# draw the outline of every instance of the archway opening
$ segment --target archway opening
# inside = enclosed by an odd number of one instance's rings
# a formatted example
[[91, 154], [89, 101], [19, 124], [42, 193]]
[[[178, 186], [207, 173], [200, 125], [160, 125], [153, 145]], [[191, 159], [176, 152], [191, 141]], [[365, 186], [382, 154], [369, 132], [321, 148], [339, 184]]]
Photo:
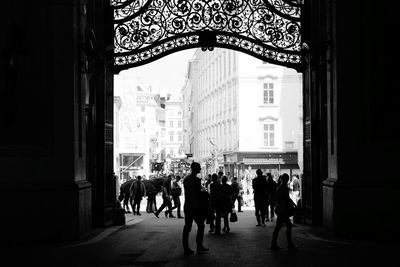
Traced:
[[[211, 86], [212, 79], [218, 80], [218, 64], [230, 70], [231, 58], [242, 54], [233, 51], [243, 52], [251, 56], [254, 62], [250, 64], [258, 76], [253, 78], [262, 89], [253, 89], [258, 92], [253, 105], [264, 111], [259, 112], [256, 125], [246, 125], [245, 130], [255, 126], [257, 134], [251, 140], [259, 142], [257, 149], [248, 151], [244, 154], [238, 153], [239, 144], [246, 143], [237, 139], [222, 149], [221, 142], [230, 143], [222, 136], [238, 127], [239, 117], [218, 122], [214, 126], [207, 125], [205, 129], [197, 130], [195, 139], [202, 139], [197, 144], [186, 139], [185, 149], [186, 160], [171, 159], [171, 154], [163, 147], [165, 157], [158, 155], [153, 160], [147, 139], [160, 140], [156, 137], [151, 137], [143, 130], [143, 138], [136, 138], [146, 140], [142, 152], [114, 153], [115, 165], [121, 183], [140, 173], [148, 178], [165, 173], [160, 172], [161, 165], [164, 172], [175, 171], [171, 166], [175, 165], [179, 166], [190, 158], [203, 161], [204, 173], [222, 170], [227, 174], [238, 177], [247, 185], [244, 190], [249, 196], [251, 192], [250, 184], [256, 169], [260, 168], [276, 177], [281, 173], [287, 171], [291, 176], [295, 174], [300, 176], [303, 172], [303, 144], [302, 117], [303, 111], [301, 70], [302, 66], [301, 43], [301, 1], [112, 1], [114, 12], [114, 68], [116, 73], [134, 67], [141, 66], [176, 52], [198, 47], [198, 53], [208, 51], [204, 54], [216, 54], [228, 47], [233, 55], [227, 59], [220, 55], [221, 61], [207, 66], [208, 76], [199, 78], [203, 83]], [[282, 136], [283, 128], [279, 111], [282, 91], [278, 95], [275, 86], [284, 80], [287, 84], [289, 79], [294, 79], [297, 83], [293, 99], [298, 102], [287, 105], [296, 111], [295, 119], [298, 126], [295, 140]], [[237, 76], [235, 81], [231, 81], [217, 90], [204, 88], [205, 92], [196, 91], [196, 101], [206, 102], [196, 111], [206, 113], [208, 109], [223, 103], [222, 98], [238, 100], [239, 96], [235, 90], [227, 89], [240, 81]], [[275, 68], [288, 71], [281, 71], [281, 76], [262, 71], [269, 68]], [[200, 74], [188, 73], [198, 64], [191, 62], [188, 66], [187, 76]], [[136, 125], [142, 125], [147, 118], [141, 116]], [[116, 99], [117, 105], [121, 105], [121, 99]], [[146, 110], [146, 106], [142, 105], [139, 109]], [[268, 147], [274, 147], [268, 154]], [[249, 120], [241, 118], [242, 123]], [[219, 100], [210, 100], [212, 96]], [[209, 123], [210, 118], [203, 118]], [[236, 130], [237, 137], [240, 130]], [[281, 132], [278, 138], [277, 131]], [[181, 138], [185, 137], [182, 131]], [[135, 86], [142, 89], [141, 85]]]

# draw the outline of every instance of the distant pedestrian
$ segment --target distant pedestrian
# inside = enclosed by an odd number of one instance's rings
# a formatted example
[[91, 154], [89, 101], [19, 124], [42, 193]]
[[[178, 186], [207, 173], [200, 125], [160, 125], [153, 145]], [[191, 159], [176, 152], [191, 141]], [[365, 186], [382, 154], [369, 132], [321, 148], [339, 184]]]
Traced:
[[184, 218], [181, 214], [181, 204], [180, 197], [182, 193], [182, 189], [180, 185], [180, 182], [181, 178], [178, 174], [172, 184], [171, 190], [171, 194], [174, 204], [174, 205], [171, 210], [171, 211], [175, 209], [176, 207], [177, 211], [177, 217], [180, 218]]
[[255, 214], [257, 222], [256, 226], [260, 226], [261, 225], [266, 226], [265, 223], [265, 218], [266, 204], [267, 198], [266, 194], [267, 186], [267, 181], [265, 176], [263, 176], [261, 169], [257, 169], [256, 174], [258, 175], [252, 181], [252, 185], [254, 192]]
[[170, 174], [164, 182], [162, 188], [162, 194], [163, 202], [159, 209], [153, 214], [158, 218], [162, 210], [167, 207], [168, 208], [165, 212], [165, 217], [175, 218], [175, 217], [172, 213], [172, 203], [171, 188], [171, 184], [173, 175], [171, 174]]
[[233, 207], [234, 207], [237, 200], [238, 205], [238, 212], [241, 212], [242, 202], [242, 197], [241, 192], [242, 194], [242, 188], [241, 184], [238, 183], [238, 181], [237, 177], [233, 177], [231, 185], [232, 186], [233, 194]]
[[229, 219], [229, 215], [232, 211], [233, 201], [233, 190], [231, 185], [227, 184], [228, 179], [227, 176], [223, 176], [222, 179], [222, 215], [224, 223], [223, 231], [228, 233], [229, 231], [230, 233]]
[[[210, 200], [212, 209], [215, 214], [214, 233], [218, 235], [219, 234], [221, 233], [221, 221], [223, 209], [223, 193], [222, 184], [221, 184], [217, 174], [213, 174], [212, 177], [212, 182], [210, 185]], [[211, 225], [210, 223], [210, 227], [211, 229]]]
[[142, 177], [140, 176], [138, 176], [136, 181], [132, 182], [130, 189], [131, 195], [133, 200], [133, 204], [132, 209], [133, 213], [137, 215], [141, 215], [140, 210], [140, 204], [143, 197], [145, 197], [146, 193], [146, 191], [144, 183], [142, 181]]
[[289, 217], [293, 216], [295, 207], [294, 204], [289, 195], [289, 186], [288, 188], [289, 174], [285, 173], [281, 175], [278, 185], [276, 193], [276, 205], [275, 212], [277, 215], [277, 219], [275, 228], [273, 232], [273, 236], [272, 240], [271, 249], [278, 249], [282, 248], [277, 244], [277, 241], [279, 232], [285, 222], [286, 228], [286, 234], [288, 246], [290, 248], [294, 248], [295, 246], [292, 240], [292, 225], [291, 221]]
[[[267, 197], [266, 216], [266, 221], [273, 221], [274, 215], [275, 201], [276, 190], [277, 184], [274, 180], [271, 174], [272, 173], [267, 173]], [[269, 219], [268, 217], [269, 215]]]
[[152, 181], [148, 183], [148, 190], [146, 190], [147, 199], [147, 203], [146, 212], [148, 213], [152, 213], [156, 211], [157, 211], [156, 198], [156, 196], [158, 192], [153, 180]]
[[185, 216], [185, 224], [183, 230], [183, 236], [182, 241], [185, 255], [189, 255], [195, 252], [189, 248], [189, 235], [194, 220], [197, 225], [197, 234], [196, 236], [197, 252], [200, 253], [208, 251], [209, 249], [203, 246], [203, 240], [205, 224], [204, 223], [205, 219], [204, 210], [205, 203], [201, 202], [205, 200], [201, 193], [203, 189], [201, 185], [201, 179], [196, 176], [201, 170], [200, 164], [196, 162], [192, 162], [191, 167], [191, 174], [185, 177], [183, 182], [184, 186], [185, 198], [184, 210]]

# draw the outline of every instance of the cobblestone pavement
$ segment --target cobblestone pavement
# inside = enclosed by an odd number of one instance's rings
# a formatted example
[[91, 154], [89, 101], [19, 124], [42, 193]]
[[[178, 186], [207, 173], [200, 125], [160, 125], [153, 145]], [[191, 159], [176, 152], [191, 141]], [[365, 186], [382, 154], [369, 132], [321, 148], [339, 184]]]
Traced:
[[[208, 232], [210, 225], [206, 225], [204, 245], [210, 249], [209, 253], [184, 256], [181, 243], [181, 238], [184, 219], [172, 218], [165, 218], [164, 213], [158, 219], [151, 213], [142, 212], [142, 216], [126, 215], [127, 223], [123, 226], [115, 226], [109, 227], [95, 233], [85, 241], [80, 242], [56, 244], [30, 244], [14, 246], [2, 246], [2, 258], [5, 266], [172, 266], [247, 266], [301, 266], [314, 267], [374, 266], [396, 266], [399, 244], [366, 242], [328, 239], [319, 234], [319, 229], [304, 225], [296, 225], [293, 229], [294, 240], [299, 248], [291, 249], [286, 248], [285, 228], [282, 229], [278, 240], [283, 249], [273, 252], [269, 247], [275, 222], [268, 222], [266, 227], [256, 227], [254, 212], [250, 210], [238, 213], [239, 221], [230, 224], [231, 232], [217, 236]], [[196, 225], [194, 224], [190, 237], [191, 248], [195, 249], [195, 239]]]

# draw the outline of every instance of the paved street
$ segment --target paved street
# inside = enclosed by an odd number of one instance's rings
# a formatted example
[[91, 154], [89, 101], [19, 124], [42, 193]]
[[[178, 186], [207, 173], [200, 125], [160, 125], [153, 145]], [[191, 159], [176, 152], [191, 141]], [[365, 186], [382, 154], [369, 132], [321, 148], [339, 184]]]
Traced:
[[[126, 215], [127, 222], [125, 226], [112, 226], [96, 233], [85, 241], [79, 242], [59, 244], [29, 244], [10, 247], [7, 243], [2, 245], [2, 262], [11, 261], [1, 266], [148, 266], [247, 266], [333, 266], [397, 266], [390, 260], [398, 261], [397, 254], [400, 248], [399, 244], [381, 243], [367, 243], [328, 239], [319, 234], [319, 229], [303, 225], [298, 225], [293, 229], [294, 241], [299, 247], [295, 249], [286, 249], [285, 234], [285, 227], [280, 231], [279, 244], [284, 248], [279, 251], [271, 251], [269, 247], [274, 226], [274, 222], [269, 222], [266, 227], [257, 227], [253, 211], [238, 213], [239, 221], [231, 224], [231, 232], [218, 236], [208, 233], [209, 226], [207, 224], [204, 241], [204, 245], [210, 249], [209, 253], [198, 255], [184, 256], [181, 244], [181, 237], [184, 220], [175, 218], [165, 218], [163, 213], [158, 219], [152, 214], [142, 212], [143, 216]], [[195, 239], [196, 225], [190, 235], [191, 248], [195, 249]], [[26, 226], [30, 227], [28, 217]]]

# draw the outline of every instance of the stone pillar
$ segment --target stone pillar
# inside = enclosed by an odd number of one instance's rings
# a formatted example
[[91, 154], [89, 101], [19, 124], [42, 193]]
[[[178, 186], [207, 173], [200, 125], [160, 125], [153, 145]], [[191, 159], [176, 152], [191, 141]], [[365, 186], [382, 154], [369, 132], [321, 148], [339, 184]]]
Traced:
[[91, 184], [86, 180], [85, 152], [84, 103], [83, 99], [86, 88], [82, 74], [84, 66], [81, 56], [82, 40], [81, 20], [83, 15], [81, 1], [56, 0], [47, 2], [17, 1], [6, 1], [0, 11], [0, 34], [3, 40], [0, 44], [0, 122], [1, 126], [0, 151], [0, 209], [3, 215], [0, 231], [0, 239], [18, 242], [41, 240], [65, 240], [78, 239], [87, 235], [91, 228]]

